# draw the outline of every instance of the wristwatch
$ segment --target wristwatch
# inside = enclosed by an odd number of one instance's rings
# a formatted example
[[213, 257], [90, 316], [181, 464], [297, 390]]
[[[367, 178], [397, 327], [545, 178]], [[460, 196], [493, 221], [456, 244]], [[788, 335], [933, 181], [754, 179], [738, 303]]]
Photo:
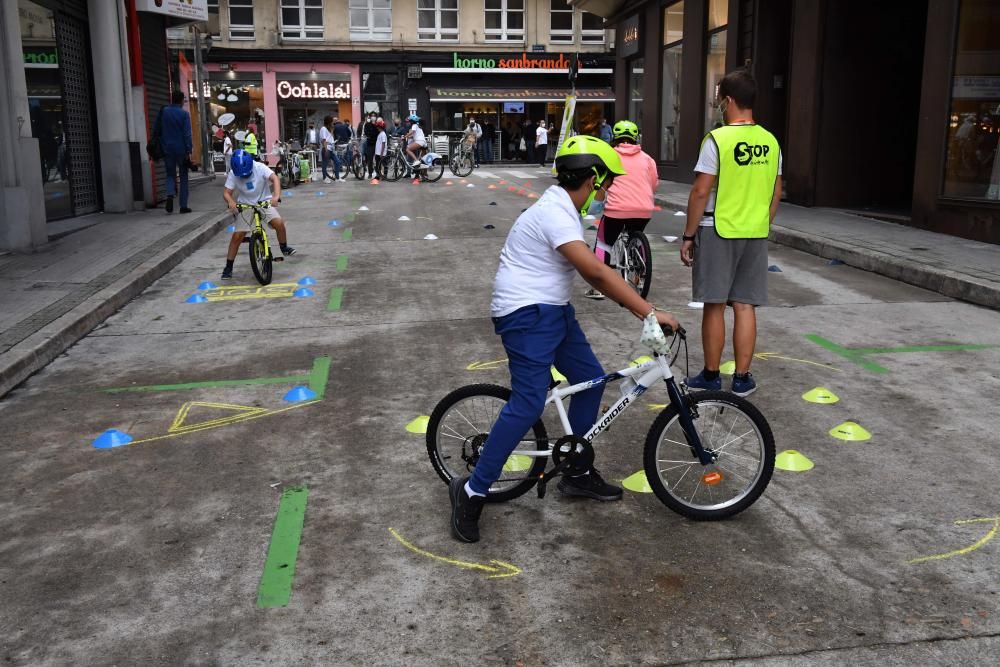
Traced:
[[682, 240], [685, 241], [693, 241], [696, 239], [696, 235], [690, 235], [690, 236], [682, 234]]

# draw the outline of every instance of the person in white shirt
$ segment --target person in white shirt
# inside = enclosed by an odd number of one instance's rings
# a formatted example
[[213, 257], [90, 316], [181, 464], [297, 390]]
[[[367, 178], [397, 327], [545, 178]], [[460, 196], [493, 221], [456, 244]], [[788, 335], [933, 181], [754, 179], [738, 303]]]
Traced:
[[420, 125], [421, 119], [414, 114], [408, 118], [412, 125], [406, 136], [407, 143], [406, 148], [406, 152], [410, 159], [410, 166], [415, 169], [420, 169], [426, 166], [421, 163], [420, 158], [423, 152], [426, 148], [426, 140], [424, 132]]
[[[269, 204], [281, 202], [281, 192], [280, 179], [266, 164], [254, 160], [250, 154], [241, 149], [234, 151], [231, 161], [231, 172], [227, 175], [223, 196], [230, 212], [235, 216], [238, 211], [237, 204], [257, 204], [267, 202], [267, 206], [263, 208], [262, 214], [265, 222], [276, 231], [283, 256], [289, 256], [295, 253], [295, 249], [287, 245], [287, 232], [286, 227], [276, 207]], [[225, 279], [231, 279], [235, 259], [247, 231], [238, 229], [231, 235], [226, 264], [221, 277]]]
[[[558, 185], [552, 186], [514, 222], [502, 250], [494, 285], [491, 312], [495, 332], [500, 335], [509, 360], [512, 394], [491, 429], [470, 477], [454, 477], [449, 487], [452, 536], [463, 542], [479, 541], [478, 521], [491, 486], [500, 479], [506, 460], [542, 414], [553, 366], [573, 384], [605, 376], [577, 320], [570, 299], [577, 274], [640, 319], [676, 329], [679, 322], [667, 312], [658, 312], [614, 270], [595, 257], [584, 239], [581, 218], [598, 191], [610, 188], [615, 176], [624, 174], [619, 156], [610, 145], [593, 136], [582, 135], [568, 139], [555, 159]], [[623, 490], [604, 481], [593, 467], [583, 475], [563, 476], [557, 488], [564, 494], [608, 501], [621, 499]], [[595, 423], [605, 385], [601, 383], [572, 397], [568, 417], [574, 433], [581, 436]]]
[[335, 141], [332, 133], [333, 117], [329, 115], [324, 118], [324, 125], [319, 132], [322, 181], [327, 184], [334, 182], [328, 175], [327, 168], [332, 159]]
[[379, 118], [374, 122], [378, 132], [375, 144], [374, 155], [375, 169], [373, 174], [373, 178], [382, 173], [382, 163], [387, 154], [388, 144], [388, 138], [386, 132], [386, 125], [384, 119]]
[[541, 166], [545, 166], [547, 154], [548, 134], [544, 120], [540, 120], [536, 132], [535, 152], [539, 159], [539, 163]]
[[232, 137], [228, 131], [224, 133], [223, 148], [227, 177], [231, 170], [231, 165], [230, 163], [234, 147]]

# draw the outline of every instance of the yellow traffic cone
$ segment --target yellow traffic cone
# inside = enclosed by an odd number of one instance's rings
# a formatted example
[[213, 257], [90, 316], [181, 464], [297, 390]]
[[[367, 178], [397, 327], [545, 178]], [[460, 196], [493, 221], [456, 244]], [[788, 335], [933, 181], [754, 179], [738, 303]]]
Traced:
[[871, 439], [871, 433], [853, 421], [846, 421], [841, 424], [828, 431], [830, 435], [835, 438], [847, 441], [863, 441]]

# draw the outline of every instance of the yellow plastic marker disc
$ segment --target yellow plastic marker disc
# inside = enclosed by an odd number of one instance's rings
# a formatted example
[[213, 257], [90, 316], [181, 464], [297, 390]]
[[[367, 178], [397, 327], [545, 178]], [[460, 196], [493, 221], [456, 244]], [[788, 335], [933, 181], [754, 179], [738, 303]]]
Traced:
[[568, 379], [562, 374], [553, 366], [551, 369], [551, 375], [553, 380], [566, 383], [568, 384]]
[[801, 395], [803, 399], [808, 402], [820, 404], [831, 404], [836, 403], [840, 400], [838, 396], [828, 389], [821, 387], [817, 387]]
[[720, 365], [719, 372], [724, 375], [734, 375], [736, 368], [735, 361], [726, 361]]
[[533, 458], [525, 455], [511, 454], [503, 465], [503, 472], [521, 472], [529, 470], [532, 466]]
[[633, 492], [640, 493], [653, 493], [652, 489], [649, 485], [646, 475], [644, 471], [639, 471], [628, 477], [622, 481], [623, 487]]
[[856, 423], [851, 421], [847, 421], [830, 430], [829, 434], [835, 438], [847, 441], [864, 441], [871, 439], [871, 433]]
[[421, 415], [414, 419], [406, 425], [406, 431], [411, 433], [422, 434], [426, 433], [429, 419], [429, 416]]
[[814, 467], [814, 463], [804, 455], [795, 450], [786, 450], [775, 456], [775, 468], [782, 470], [796, 472], [808, 471]]

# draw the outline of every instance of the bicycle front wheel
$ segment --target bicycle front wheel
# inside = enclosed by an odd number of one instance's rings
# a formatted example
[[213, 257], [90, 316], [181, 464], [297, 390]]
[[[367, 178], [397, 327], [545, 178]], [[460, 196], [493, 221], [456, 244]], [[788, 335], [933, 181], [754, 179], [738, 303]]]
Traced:
[[437, 160], [432, 164], [427, 166], [427, 168], [421, 171], [422, 179], [428, 182], [436, 182], [442, 178], [444, 171], [444, 164], [441, 160]]
[[352, 170], [354, 175], [357, 180], [362, 180], [365, 175], [365, 166], [364, 157], [357, 153], [356, 152], [353, 159]]
[[249, 246], [249, 251], [251, 263], [251, 267], [256, 278], [262, 285], [266, 285], [270, 283], [272, 279], [272, 254], [265, 241], [263, 234], [259, 232], [254, 232], [251, 238]]
[[394, 155], [389, 158], [389, 161], [385, 168], [385, 179], [389, 181], [397, 181], [402, 177], [405, 172], [406, 168], [403, 163], [403, 159], [398, 155]]
[[620, 270], [623, 278], [645, 299], [648, 294], [651, 282], [652, 266], [652, 254], [648, 239], [644, 233], [640, 231], [628, 232], [624, 230], [623, 234], [628, 234], [624, 247], [625, 260], [621, 265]]
[[472, 173], [474, 165], [471, 155], [468, 151], [458, 151], [455, 157], [454, 172], [458, 177], [465, 177]]
[[[462, 387], [445, 396], [436, 406], [429, 419], [426, 435], [426, 443], [429, 457], [438, 475], [447, 483], [453, 478], [468, 475], [474, 469], [483, 446], [501, 410], [510, 399], [511, 390], [497, 385], [479, 384]], [[531, 489], [546, 466], [547, 457], [519, 454], [518, 450], [544, 451], [548, 449], [548, 440], [544, 425], [539, 419], [529, 433], [525, 434], [503, 466], [500, 479], [492, 485], [487, 496], [488, 502], [502, 502], [518, 497]]]
[[764, 491], [773, 473], [775, 458], [774, 438], [766, 419], [751, 403], [731, 393], [718, 391], [705, 391], [686, 397], [687, 407], [692, 410], [693, 422], [704, 448], [719, 457], [714, 464], [703, 466], [688, 443], [680, 422], [677, 407], [672, 404], [663, 410], [654, 422], [648, 434], [644, 451], [644, 468], [648, 483], [657, 496], [667, 507], [688, 518], [698, 520], [717, 520], [734, 516], [754, 503]]

